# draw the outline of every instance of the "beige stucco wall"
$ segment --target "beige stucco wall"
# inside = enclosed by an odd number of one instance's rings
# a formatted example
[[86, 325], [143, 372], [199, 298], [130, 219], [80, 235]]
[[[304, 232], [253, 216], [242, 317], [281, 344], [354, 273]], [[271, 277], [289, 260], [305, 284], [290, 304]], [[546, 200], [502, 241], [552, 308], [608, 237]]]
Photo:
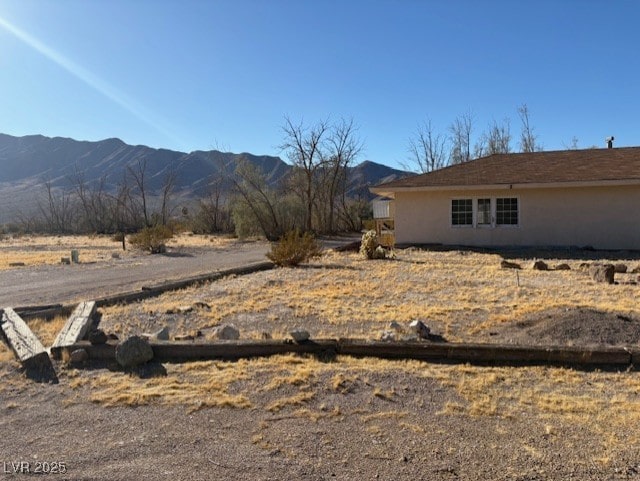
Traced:
[[[433, 243], [450, 245], [487, 246], [591, 246], [600, 249], [640, 249], [640, 186], [548, 188], [529, 188], [479, 191], [479, 190], [416, 192], [396, 192], [396, 211], [395, 226], [397, 243]], [[499, 197], [517, 197], [519, 201], [519, 226], [478, 227], [451, 227], [451, 200], [455, 198], [494, 198]]]

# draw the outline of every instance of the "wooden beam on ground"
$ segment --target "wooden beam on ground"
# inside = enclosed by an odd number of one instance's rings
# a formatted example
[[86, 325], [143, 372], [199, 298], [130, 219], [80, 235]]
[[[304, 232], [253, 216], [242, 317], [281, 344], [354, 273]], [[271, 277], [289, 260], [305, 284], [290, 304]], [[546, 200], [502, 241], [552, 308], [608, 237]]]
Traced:
[[78, 305], [61, 330], [55, 340], [52, 346], [52, 356], [55, 348], [70, 345], [82, 340], [91, 326], [96, 310], [96, 301], [85, 301]]
[[[235, 341], [219, 341], [203, 343], [188, 341], [154, 342], [150, 343], [154, 353], [154, 360], [164, 362], [177, 362], [218, 359], [225, 360], [236, 360], [242, 358], [260, 357], [291, 353], [324, 355], [331, 356], [335, 355], [337, 348], [337, 340], [312, 340], [301, 343], [285, 340]], [[70, 353], [77, 349], [85, 349], [90, 360], [97, 360], [108, 361], [115, 360], [115, 352], [116, 344], [91, 345], [88, 341], [81, 341], [72, 345], [52, 347], [52, 356], [61, 357], [63, 352]]]
[[[297, 344], [289, 340], [270, 340], [254, 341], [248, 340], [203, 342], [181, 341], [151, 342], [155, 360], [163, 362], [178, 362], [213, 359], [234, 360], [242, 358], [258, 357], [289, 353], [302, 353], [331, 356], [336, 354], [363, 357], [372, 357], [396, 359], [414, 359], [432, 362], [513, 365], [569, 365], [590, 368], [595, 366], [624, 367], [630, 366], [634, 357], [640, 363], [640, 351], [633, 352], [624, 348], [586, 348], [562, 346], [522, 346], [491, 344], [441, 343], [413, 341], [403, 342], [386, 342], [351, 339], [319, 339]], [[66, 350], [69, 354], [76, 349], [85, 349], [92, 360], [115, 360], [115, 343], [94, 346], [85, 340], [69, 346], [57, 347], [54, 355], [59, 356]]]
[[335, 356], [337, 348], [337, 340], [322, 340], [311, 340], [301, 343], [295, 343], [291, 341], [279, 340], [247, 341], [219, 341], [211, 343], [195, 343], [187, 341], [179, 341], [151, 343], [154, 353], [154, 359], [162, 361], [182, 360], [180, 361], [216, 359], [236, 360], [242, 358], [260, 357], [291, 353], [320, 354], [328, 353]]
[[11, 307], [3, 308], [0, 324], [2, 331], [7, 342], [17, 358], [23, 366], [28, 377], [35, 380], [49, 382], [58, 382], [57, 377], [49, 356], [43, 345], [33, 333], [27, 325]]
[[346, 339], [339, 339], [338, 354], [347, 355], [405, 359], [431, 360], [443, 362], [460, 362], [479, 363], [576, 365], [585, 366], [608, 365], [630, 366], [633, 355], [626, 348], [606, 347], [593, 348], [560, 346], [521, 346], [492, 344], [436, 343], [415, 341], [403, 342], [389, 342]]

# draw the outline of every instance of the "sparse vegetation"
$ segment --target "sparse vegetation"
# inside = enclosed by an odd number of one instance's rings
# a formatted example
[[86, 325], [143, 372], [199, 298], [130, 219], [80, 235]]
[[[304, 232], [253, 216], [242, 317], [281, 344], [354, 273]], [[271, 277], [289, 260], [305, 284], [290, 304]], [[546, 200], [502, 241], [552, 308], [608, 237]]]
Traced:
[[370, 260], [375, 259], [386, 259], [386, 252], [384, 248], [380, 245], [376, 231], [370, 230], [363, 234], [360, 248], [360, 252], [365, 258]]
[[276, 243], [272, 245], [271, 252], [266, 256], [277, 265], [285, 267], [294, 267], [313, 258], [321, 256], [321, 249], [319, 245], [312, 234], [308, 232], [301, 234], [298, 230], [294, 230], [287, 233]]
[[162, 253], [166, 251], [166, 242], [173, 237], [173, 233], [171, 229], [164, 225], [158, 225], [151, 227], [145, 227], [139, 232], [129, 237], [130, 244], [140, 249], [148, 251], [153, 254]]

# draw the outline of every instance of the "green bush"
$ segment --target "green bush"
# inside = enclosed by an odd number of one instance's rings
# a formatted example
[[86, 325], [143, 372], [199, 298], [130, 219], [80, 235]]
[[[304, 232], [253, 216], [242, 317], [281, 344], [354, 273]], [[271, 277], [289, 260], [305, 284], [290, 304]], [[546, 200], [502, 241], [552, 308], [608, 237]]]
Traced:
[[321, 256], [321, 248], [311, 233], [300, 234], [299, 230], [293, 230], [283, 235], [279, 241], [272, 245], [271, 252], [266, 256], [277, 265], [282, 266], [296, 266], [313, 258]]
[[167, 226], [158, 225], [151, 227], [147, 227], [143, 229], [129, 238], [130, 245], [148, 251], [153, 254], [166, 252], [166, 247], [165, 242], [173, 237], [173, 231]]

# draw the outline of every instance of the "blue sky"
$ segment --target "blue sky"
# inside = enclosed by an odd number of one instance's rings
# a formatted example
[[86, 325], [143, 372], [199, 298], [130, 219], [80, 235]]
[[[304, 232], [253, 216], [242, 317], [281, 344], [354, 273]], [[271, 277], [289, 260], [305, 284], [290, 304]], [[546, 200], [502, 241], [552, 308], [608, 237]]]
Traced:
[[0, 132], [15, 135], [40, 134], [90, 140], [118, 137], [129, 143], [187, 151], [212, 149], [279, 155], [284, 116], [310, 124], [325, 119], [353, 118], [365, 147], [361, 158], [396, 166], [408, 159], [407, 144], [419, 124], [430, 119], [435, 130], [444, 133], [456, 117], [471, 111], [476, 136], [492, 122], [510, 118], [515, 148], [520, 129], [516, 108], [526, 102], [539, 141], [547, 151], [566, 148], [576, 136], [580, 147], [603, 146], [605, 137], [615, 134], [617, 146], [640, 145], [640, 28], [640, 1], [511, 1], [255, 0], [0, 0]]

